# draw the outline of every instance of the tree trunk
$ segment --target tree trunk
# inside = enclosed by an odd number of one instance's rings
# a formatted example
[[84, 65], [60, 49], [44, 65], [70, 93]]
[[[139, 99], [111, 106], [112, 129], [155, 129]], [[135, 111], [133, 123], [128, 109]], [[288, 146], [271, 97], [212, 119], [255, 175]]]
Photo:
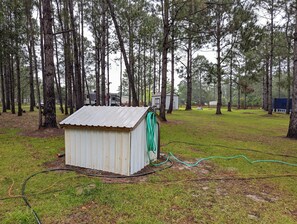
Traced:
[[147, 73], [146, 75], [147, 71], [146, 72], [147, 68], [146, 55], [146, 42], [144, 39], [143, 48], [144, 46], [143, 53], [143, 82], [144, 86], [143, 84], [144, 98], [144, 104], [143, 104], [146, 108], [147, 104], [147, 93], [146, 95], [147, 89]]
[[139, 97], [140, 101], [140, 104], [143, 105], [144, 103], [144, 90], [143, 85], [144, 87], [143, 71], [143, 64], [141, 63], [142, 61], [140, 60], [140, 74], [139, 81], [140, 95], [140, 99]]
[[[152, 80], [152, 63], [153, 65], [152, 60], [152, 46], [150, 46], [149, 57], [149, 66], [148, 81], [148, 105], [151, 106], [151, 102], [152, 98], [151, 96]], [[152, 36], [150, 42], [152, 43], [153, 41], [152, 40]]]
[[241, 95], [241, 88], [239, 83], [240, 81], [239, 77], [237, 83], [237, 96], [238, 94], [237, 99], [237, 109], [240, 109], [241, 107], [241, 99], [240, 101]]
[[265, 61], [265, 72], [263, 76], [263, 98], [262, 100], [263, 104], [262, 106], [263, 110], [268, 111], [268, 92], [269, 80], [268, 82], [269, 78], [269, 58], [266, 58]]
[[40, 87], [38, 75], [38, 67], [36, 53], [35, 48], [35, 44], [34, 37], [32, 37], [33, 41], [32, 49], [33, 53], [34, 62], [35, 78], [36, 87], [37, 93], [37, 98], [39, 107], [38, 108], [39, 119], [38, 126], [39, 130], [42, 126], [42, 109], [40, 105], [41, 105], [41, 98]]
[[156, 92], [156, 62], [157, 58], [156, 57], [156, 47], [154, 43], [153, 58], [153, 94], [157, 93]]
[[265, 110], [268, 111], [269, 93], [269, 80], [270, 66], [269, 68], [270, 64], [270, 59], [271, 58], [267, 57], [266, 64], [266, 77], [265, 82], [266, 82], [265, 86], [266, 84], [265, 91], [266, 91], [265, 95], [266, 99], [265, 98], [266, 102], [266, 105]]
[[288, 5], [286, 4], [285, 10], [287, 15], [287, 19], [285, 31], [287, 44], [287, 97], [286, 110], [286, 114], [290, 114], [290, 107], [291, 89], [291, 46], [291, 36], [289, 33], [289, 28], [291, 20], [291, 17], [289, 11]]
[[[244, 96], [244, 110], [248, 109], [247, 108], [247, 94], [245, 89]], [[246, 88], [246, 87], [245, 86], [245, 88]]]
[[30, 111], [34, 111], [34, 106], [36, 105], [35, 101], [34, 86], [33, 64], [32, 53], [32, 47], [34, 43], [32, 40], [33, 36], [32, 38], [33, 33], [31, 32], [32, 28], [31, 27], [32, 21], [31, 16], [32, 18], [31, 12], [31, 8], [30, 10], [31, 5], [31, 1], [27, 1], [26, 4], [26, 9], [27, 25], [26, 29], [27, 37], [27, 45], [29, 60], [29, 77], [30, 95]]
[[[38, 4], [39, 9], [39, 13], [40, 31], [40, 50], [41, 64], [42, 78], [43, 102], [45, 108], [46, 103], [47, 103], [45, 99], [45, 88], [46, 90], [45, 83], [45, 77], [43, 75], [45, 74], [44, 69], [44, 20], [42, 12], [42, 8], [43, 0], [39, 0], [39, 6]], [[45, 115], [45, 110], [43, 114]], [[41, 106], [40, 104], [39, 106]]]
[[16, 68], [17, 84], [17, 96], [18, 112], [18, 116], [22, 116], [22, 110], [21, 93], [21, 79], [20, 74], [21, 76], [20, 68], [20, 64], [19, 51], [19, 47], [18, 40], [16, 40], [16, 57], [15, 55], [16, 63]]
[[[133, 79], [133, 84], [134, 82], [134, 78], [135, 74], [134, 67], [135, 62], [134, 61], [134, 36], [132, 28], [132, 22], [130, 18], [128, 20], [128, 37], [129, 53], [128, 51], [129, 57], [129, 63], [131, 71], [131, 75]], [[132, 88], [130, 81], [128, 85], [129, 91], [129, 106], [131, 106], [131, 100], [132, 92], [131, 88]], [[143, 100], [142, 96], [144, 95], [142, 93], [141, 97], [141, 101]], [[141, 75], [137, 78], [140, 79], [141, 79]], [[142, 91], [144, 90], [142, 89], [141, 89]], [[139, 43], [140, 45], [140, 40]], [[140, 55], [139, 56], [140, 58]], [[139, 97], [138, 98], [139, 100]]]
[[[67, 40], [66, 35], [69, 35], [69, 33], [66, 34], [65, 29], [63, 24], [63, 20], [61, 14], [61, 0], [60, 1], [60, 5], [58, 1], [59, 0], [55, 0], [56, 4], [58, 21], [59, 23], [60, 29], [62, 32], [63, 44], [64, 58], [64, 62], [65, 80], [65, 115], [68, 115], [68, 105], [69, 107], [68, 100], [68, 80], [69, 70], [68, 72], [69, 66], [69, 62], [68, 58], [69, 54], [68, 51]], [[65, 13], [64, 14], [65, 21], [67, 21], [67, 14]], [[67, 11], [64, 5], [64, 12], [66, 12]]]
[[78, 41], [76, 28], [75, 21], [74, 12], [73, 0], [69, 0], [69, 7], [70, 19], [71, 29], [73, 30], [72, 35], [73, 33], [73, 49], [75, 65], [75, 82], [76, 92], [75, 90], [76, 98], [76, 110], [80, 109], [83, 105], [82, 83], [81, 78], [81, 74], [79, 56]]
[[46, 87], [45, 89], [46, 103], [44, 108], [45, 116], [44, 127], [52, 127], [57, 128], [56, 116], [55, 103], [54, 80], [54, 58], [53, 60], [54, 55], [53, 42], [52, 21], [52, 17], [51, 0], [43, 0], [43, 7], [44, 29], [44, 44], [45, 60], [44, 71], [45, 83]]
[[38, 66], [36, 53], [35, 48], [35, 39], [33, 34], [34, 32], [32, 23], [30, 23], [30, 29], [32, 45], [32, 50], [34, 63], [35, 79], [37, 94], [38, 105], [39, 105], [38, 109], [39, 119], [38, 128], [41, 128], [42, 126], [42, 110], [40, 106], [41, 104], [41, 96], [39, 83], [38, 72]]
[[170, 32], [169, 19], [169, 0], [163, 0], [165, 1], [161, 1], [162, 5], [163, 19], [163, 32], [162, 51], [162, 76], [161, 95], [160, 115], [161, 120], [166, 121], [166, 116], [165, 112], [166, 106], [166, 96], [167, 76], [167, 66], [168, 60], [167, 55], [169, 47], [169, 43], [168, 38]]
[[[84, 54], [85, 56], [84, 36], [84, 0], [81, 0], [80, 4], [81, 6], [81, 53], [82, 51], [81, 58], [82, 75], [83, 85], [84, 83], [87, 91], [87, 95], [90, 96], [90, 92], [88, 84], [86, 77], [85, 66], [85, 59]], [[85, 90], [83, 87], [83, 93], [82, 91], [83, 97], [84, 100], [85, 98]], [[89, 97], [89, 104], [91, 104], [91, 100]]]
[[202, 74], [200, 70], [199, 73], [199, 106], [202, 106]]
[[278, 61], [278, 98], [282, 97], [281, 96], [281, 59], [279, 56]]
[[273, 66], [274, 48], [274, 12], [274, 0], [272, 0], [271, 7], [271, 24], [270, 31], [270, 67], [269, 78], [268, 95], [268, 114], [272, 114], [272, 89], [273, 71]]
[[231, 52], [230, 70], [229, 85], [229, 97], [228, 108], [228, 112], [231, 112], [232, 110], [232, 104], [233, 88], [232, 90], [233, 86], [233, 52]]
[[174, 49], [175, 47], [174, 40], [175, 36], [174, 35], [175, 30], [174, 29], [174, 23], [172, 23], [171, 30], [171, 85], [170, 98], [169, 107], [167, 111], [168, 114], [171, 114], [173, 110], [174, 92], [174, 76], [175, 72], [174, 71], [175, 67], [174, 62], [175, 64], [175, 58], [174, 53], [175, 53]]
[[0, 64], [0, 70], [1, 86], [1, 98], [2, 108], [2, 112], [6, 112], [6, 107], [5, 94], [5, 90], [4, 75], [3, 62], [2, 64], [3, 56], [1, 51], [0, 54], [1, 52], [0, 59], [1, 57]]
[[131, 89], [132, 93], [133, 102], [133, 106], [139, 106], [139, 102], [138, 101], [134, 83], [134, 79], [133, 74], [131, 68], [132, 70], [131, 64], [129, 64], [126, 52], [124, 45], [124, 42], [121, 33], [120, 28], [117, 21], [115, 14], [114, 8], [112, 2], [111, 4], [111, 0], [106, 0], [106, 1], [108, 5], [111, 16], [115, 27], [116, 32], [119, 42], [121, 51], [123, 55], [124, 60], [129, 81], [129, 85]]
[[110, 63], [109, 58], [109, 37], [110, 39], [109, 35], [108, 18], [106, 20], [106, 67], [107, 83], [107, 94], [108, 104], [106, 105], [110, 106], [111, 101], [110, 96], [110, 76], [109, 61]]
[[[218, 97], [217, 101], [216, 114], [218, 115], [222, 114], [221, 112], [222, 100], [222, 96], [221, 77], [221, 16], [220, 9], [217, 9], [217, 25], [216, 29], [217, 37], [216, 35], [217, 41], [217, 79], [217, 90]], [[221, 7], [219, 4], [218, 7]]]
[[101, 97], [100, 90], [101, 90], [100, 85], [100, 52], [99, 45], [100, 43], [99, 38], [96, 38], [95, 43], [95, 67], [96, 83], [96, 106], [99, 106], [100, 104], [100, 95]]
[[[11, 113], [14, 114], [15, 114], [15, 83], [13, 62], [13, 57], [11, 54], [10, 62], [9, 67], [10, 65], [10, 90], [11, 98], [10, 96], [11, 102]], [[13, 47], [13, 44], [12, 45]]]
[[[291, 73], [290, 69], [291, 63], [290, 64], [291, 60], [290, 56], [288, 56], [287, 59], [287, 78], [288, 82], [287, 80], [288, 85], [287, 90], [287, 97], [286, 110], [286, 114], [289, 114], [290, 112], [290, 107], [291, 91], [291, 79], [290, 75], [291, 77], [290, 73]], [[290, 49], [289, 50], [290, 52]]]
[[5, 90], [6, 94], [5, 92], [6, 98], [6, 109], [9, 110], [11, 109], [11, 101], [10, 99], [11, 95], [11, 91], [10, 76], [10, 72], [9, 59], [10, 61], [9, 57], [5, 59], [6, 61], [6, 65], [4, 65], [4, 74], [5, 88], [6, 86]]
[[[55, 48], [56, 65], [55, 78], [55, 82], [58, 96], [60, 107], [61, 114], [62, 113], [64, 113], [63, 105], [62, 94], [61, 87], [60, 76], [59, 61], [58, 48], [57, 39], [56, 35], [54, 36]], [[54, 30], [55, 32], [55, 26], [53, 26]]]
[[123, 79], [122, 64], [122, 54], [120, 54], [120, 106], [122, 106], [122, 95], [123, 97], [122, 91], [123, 85], [122, 87]]
[[[67, 90], [67, 97], [65, 97], [65, 105], [69, 105], [68, 106], [70, 110], [70, 114], [73, 114], [74, 110], [74, 105], [73, 101], [74, 97], [73, 88], [74, 90], [75, 83], [73, 83], [72, 78], [74, 76], [73, 71], [73, 58], [71, 50], [71, 45], [70, 34], [71, 33], [67, 32], [65, 34], [64, 45], [65, 65], [66, 82]], [[67, 0], [65, 0], [64, 3], [63, 13], [64, 15], [64, 28], [65, 30], [69, 30], [69, 14]], [[61, 25], [62, 25], [62, 20], [60, 21]]]
[[192, 108], [191, 103], [192, 105], [192, 38], [190, 34], [188, 42], [187, 57], [187, 70], [186, 68], [187, 74], [187, 79], [186, 77], [187, 83], [187, 95], [186, 106], [185, 110], [191, 110]]
[[[143, 93], [142, 95], [143, 88], [141, 86], [142, 84], [142, 74], [141, 57], [141, 40], [139, 37], [138, 44], [138, 54], [137, 59], [138, 63], [137, 74], [137, 90], [138, 98], [141, 104], [143, 104]], [[140, 89], [141, 88], [141, 91]]]
[[159, 55], [158, 59], [159, 63], [158, 64], [159, 69], [158, 70], [158, 93], [161, 93], [161, 83], [162, 67], [162, 58], [161, 60], [162, 56], [162, 51], [159, 51]]
[[[293, 88], [292, 93], [293, 91], [292, 104], [292, 109], [290, 117], [290, 121], [288, 130], [287, 137], [297, 139], [297, 11], [295, 11], [295, 24], [294, 43], [294, 60], [293, 79]], [[297, 7], [297, 2], [295, 2], [295, 7]]]
[[106, 8], [105, 1], [102, 1], [102, 5], [101, 22], [101, 44], [100, 48], [101, 54], [101, 105], [105, 106], [109, 99], [107, 99], [106, 92], [106, 51]]

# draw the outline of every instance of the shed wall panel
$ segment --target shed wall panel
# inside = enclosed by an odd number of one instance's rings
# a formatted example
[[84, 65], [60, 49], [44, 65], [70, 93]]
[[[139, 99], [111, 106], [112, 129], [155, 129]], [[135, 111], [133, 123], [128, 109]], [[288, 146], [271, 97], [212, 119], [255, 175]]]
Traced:
[[65, 144], [66, 156], [65, 160], [67, 165], [70, 165], [95, 169], [126, 175], [130, 175], [130, 132], [100, 131], [88, 129], [76, 129], [66, 128], [65, 131]]
[[[142, 169], [147, 165], [149, 164], [149, 160], [147, 152], [146, 128], [146, 120], [144, 119], [131, 133], [131, 168], [130, 175], [135, 173]], [[150, 153], [150, 159], [152, 160], [156, 160], [158, 154]], [[155, 143], [157, 143], [158, 137], [156, 133], [155, 139]], [[158, 131], [157, 124], [156, 126], [155, 133], [159, 132]]]

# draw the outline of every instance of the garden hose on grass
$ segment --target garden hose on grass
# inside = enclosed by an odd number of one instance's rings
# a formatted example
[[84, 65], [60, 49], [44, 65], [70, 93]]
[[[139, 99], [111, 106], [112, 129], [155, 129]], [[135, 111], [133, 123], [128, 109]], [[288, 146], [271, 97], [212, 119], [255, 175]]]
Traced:
[[174, 154], [170, 152], [168, 157], [172, 158], [177, 162], [189, 167], [193, 167], [198, 166], [201, 162], [209, 160], [217, 159], [221, 159], [228, 160], [241, 158], [245, 160], [251, 164], [258, 163], [262, 163], [266, 162], [267, 163], [278, 163], [290, 166], [297, 167], [297, 163], [290, 163], [278, 160], [252, 160], [247, 157], [248, 156], [243, 155], [225, 156], [209, 156], [211, 157], [202, 158], [193, 163], [188, 163], [177, 158]]
[[[224, 156], [212, 156], [204, 158], [202, 158], [193, 163], [189, 163], [181, 160], [176, 157], [172, 152], [169, 152], [165, 161], [166, 162], [167, 160], [171, 161], [171, 159], [181, 164], [189, 167], [193, 167], [198, 166], [201, 162], [209, 160], [217, 159], [221, 159], [228, 160], [241, 158], [245, 160], [249, 163], [251, 164], [258, 163], [277, 163], [295, 167], [297, 167], [297, 163], [289, 163], [284, 161], [278, 160], [268, 160], [264, 159], [258, 160], [252, 160], [248, 158], [248, 157], [244, 155]], [[148, 112], [147, 117], [147, 150], [149, 158], [150, 158], [150, 152], [154, 152], [155, 153], [156, 144], [155, 143], [155, 135], [154, 131], [155, 131], [156, 120], [156, 116], [154, 112]], [[153, 164], [152, 165], [156, 166], [165, 164], [162, 161], [161, 163]]]
[[[217, 159], [221, 159], [228, 160], [241, 158], [245, 160], [251, 164], [258, 163], [264, 163], [262, 162], [271, 163], [277, 163], [294, 167], [297, 167], [297, 163], [290, 163], [279, 160], [250, 160], [247, 156], [243, 155], [225, 156], [212, 156], [200, 159], [195, 162], [191, 163], [183, 161], [179, 159], [170, 151], [166, 157], [165, 161], [158, 163], [151, 163], [151, 165], [156, 166], [160, 166], [166, 164], [170, 161], [170, 165], [156, 170], [145, 173], [135, 174], [130, 176], [108, 175], [84, 174], [87, 176], [97, 177], [116, 178], [123, 178], [138, 177], [158, 172], [170, 168], [173, 164], [173, 160], [181, 164], [189, 167], [193, 167], [198, 166], [201, 162], [209, 160]], [[150, 160], [150, 152], [156, 154], [158, 149], [156, 145], [155, 138], [156, 116], [154, 112], [148, 112], [146, 119], [147, 125], [146, 129], [147, 131], [147, 149], [148, 157]], [[32, 178], [40, 174], [45, 173], [56, 171], [72, 171], [82, 173], [82, 171], [74, 169], [66, 168], [59, 168], [57, 169], [53, 169], [37, 172], [31, 175], [25, 179], [22, 185], [21, 196], [25, 203], [31, 210], [37, 223], [41, 224], [41, 221], [36, 212], [32, 207], [29, 202], [26, 194], [25, 193], [27, 182]], [[245, 180], [246, 178], [242, 178]]]
[[115, 178], [119, 179], [120, 178], [128, 178], [139, 177], [149, 175], [169, 168], [174, 164], [168, 159], [162, 163], [164, 164], [169, 162], [169, 165], [162, 168], [160, 168], [157, 170], [149, 171], [144, 173], [140, 173], [129, 176], [117, 175], [104, 175], [90, 174], [86, 174], [81, 171], [77, 169], [65, 168], [61, 168], [44, 170], [39, 172], [34, 173], [27, 177], [22, 184], [21, 197], [24, 201], [26, 205], [32, 212], [34, 216], [36, 223], [41, 224], [43, 224], [42, 223], [37, 213], [32, 207], [29, 202], [27, 196], [25, 192], [28, 181], [32, 178], [40, 174], [48, 173], [51, 172], [64, 171], [73, 172], [77, 172], [86, 176], [93, 177]]

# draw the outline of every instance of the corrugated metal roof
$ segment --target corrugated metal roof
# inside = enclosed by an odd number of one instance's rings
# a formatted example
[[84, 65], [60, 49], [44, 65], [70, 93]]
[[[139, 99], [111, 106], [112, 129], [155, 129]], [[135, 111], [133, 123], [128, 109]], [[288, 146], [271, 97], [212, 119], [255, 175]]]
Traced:
[[121, 107], [99, 106], [85, 106], [80, 109], [65, 119], [59, 124], [62, 126], [83, 126], [94, 127], [117, 128], [122, 128], [133, 129], [138, 123], [146, 114], [149, 108], [150, 107]]

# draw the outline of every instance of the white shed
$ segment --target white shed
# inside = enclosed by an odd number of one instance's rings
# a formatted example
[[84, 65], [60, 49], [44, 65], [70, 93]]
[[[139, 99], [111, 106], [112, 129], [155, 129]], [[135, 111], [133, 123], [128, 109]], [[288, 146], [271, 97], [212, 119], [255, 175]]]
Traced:
[[[60, 124], [65, 130], [65, 164], [70, 165], [94, 169], [111, 172], [123, 175], [131, 175], [139, 171], [150, 163], [147, 151], [146, 126], [146, 116], [150, 107], [119, 107], [97, 106], [84, 106], [73, 114], [65, 119]], [[158, 146], [158, 128], [156, 124], [155, 133], [155, 142]], [[158, 156], [150, 151], [150, 159], [155, 161]]]
[[[152, 96], [152, 106], [155, 107], [160, 108], [161, 102], [161, 93], [157, 93]], [[174, 110], [178, 110], [178, 95], [174, 94], [173, 99], [173, 108]], [[165, 108], [166, 110], [169, 109], [170, 98], [170, 94], [167, 94], [166, 97], [166, 104]]]

